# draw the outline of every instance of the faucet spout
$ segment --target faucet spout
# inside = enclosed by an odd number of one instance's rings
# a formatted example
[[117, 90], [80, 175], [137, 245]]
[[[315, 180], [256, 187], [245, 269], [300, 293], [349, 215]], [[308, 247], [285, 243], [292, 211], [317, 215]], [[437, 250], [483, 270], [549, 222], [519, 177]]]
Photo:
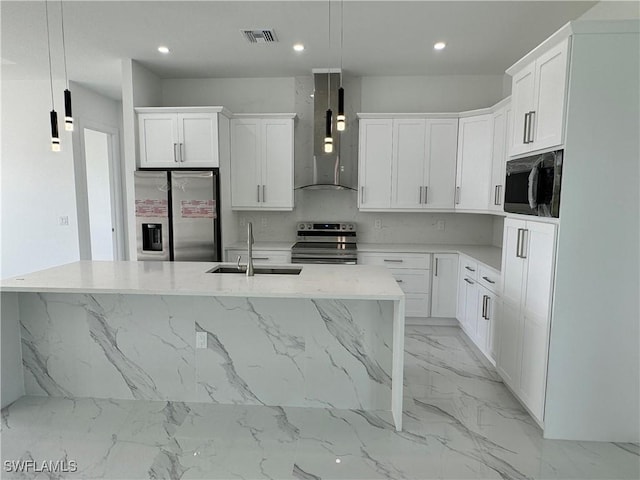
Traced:
[[252, 254], [252, 248], [254, 241], [253, 233], [252, 228], [252, 223], [248, 221], [247, 242], [247, 248], [248, 252], [247, 259], [246, 276], [254, 276], [254, 270]]

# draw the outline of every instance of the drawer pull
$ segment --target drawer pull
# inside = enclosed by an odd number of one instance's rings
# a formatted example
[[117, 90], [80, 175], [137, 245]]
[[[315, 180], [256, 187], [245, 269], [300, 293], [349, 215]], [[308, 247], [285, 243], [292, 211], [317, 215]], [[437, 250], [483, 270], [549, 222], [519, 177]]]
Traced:
[[466, 278], [463, 280], [469, 284], [473, 285], [474, 283], [474, 282], [467, 278]]
[[495, 284], [495, 282], [491, 280], [487, 277], [486, 276], [482, 276], [482, 278], [486, 281], [491, 284]]
[[253, 257], [253, 260], [268, 260], [271, 258], [269, 257]]
[[403, 283], [403, 280], [401, 279], [396, 279], [396, 282], [399, 283]]
[[465, 269], [469, 270], [468, 271], [474, 272], [477, 270], [470, 268], [472, 267], [466, 266], [465, 265]]
[[382, 261], [386, 262], [395, 263], [403, 263], [403, 260], [401, 259], [385, 259]]

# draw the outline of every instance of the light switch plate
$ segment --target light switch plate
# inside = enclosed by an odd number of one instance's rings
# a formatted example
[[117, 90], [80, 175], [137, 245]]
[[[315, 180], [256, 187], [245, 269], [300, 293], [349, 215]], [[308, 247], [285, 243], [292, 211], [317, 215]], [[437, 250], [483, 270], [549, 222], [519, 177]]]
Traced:
[[203, 349], [207, 348], [207, 333], [205, 332], [196, 332], [196, 348], [199, 349]]

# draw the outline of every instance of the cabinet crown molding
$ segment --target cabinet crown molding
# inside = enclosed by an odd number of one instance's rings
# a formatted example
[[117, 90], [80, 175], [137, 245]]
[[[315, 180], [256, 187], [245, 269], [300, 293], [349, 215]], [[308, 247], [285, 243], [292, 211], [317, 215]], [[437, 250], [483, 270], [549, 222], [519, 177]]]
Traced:
[[229, 118], [233, 118], [233, 113], [224, 107], [222, 106], [192, 106], [188, 107], [135, 107], [134, 109], [136, 113], [220, 113]]

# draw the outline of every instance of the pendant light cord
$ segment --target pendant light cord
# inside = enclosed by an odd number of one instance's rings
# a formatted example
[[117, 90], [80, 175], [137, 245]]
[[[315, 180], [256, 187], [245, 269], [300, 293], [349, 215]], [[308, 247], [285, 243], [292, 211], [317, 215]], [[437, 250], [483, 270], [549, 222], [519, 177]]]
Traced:
[[340, 9], [341, 7], [341, 21], [340, 26], [341, 30], [340, 39], [340, 87], [342, 87], [343, 79], [343, 71], [342, 73], [343, 65], [343, 38], [344, 34], [343, 25], [343, 6], [344, 2], [345, 1], [341, 0]]
[[55, 110], [54, 105], [53, 83], [52, 76], [51, 48], [50, 41], [49, 23], [48, 10], [48, 2], [49, 1], [45, 0], [45, 11], [47, 31], [48, 56], [50, 75], [51, 100], [52, 102], [52, 110]]
[[69, 86], [67, 68], [66, 50], [65, 37], [64, 21], [63, 6], [63, 1], [61, 0], [60, 1], [61, 22], [62, 38], [63, 54], [65, 74], [65, 82], [67, 89]]
[[330, 65], [331, 61], [330, 59], [331, 41], [331, 0], [328, 0], [328, 40], [329, 38], [328, 46], [328, 91], [327, 98], [328, 100], [327, 105], [330, 110], [330, 93], [331, 89], [330, 85], [331, 85], [330, 79], [331, 75], [331, 69]]

